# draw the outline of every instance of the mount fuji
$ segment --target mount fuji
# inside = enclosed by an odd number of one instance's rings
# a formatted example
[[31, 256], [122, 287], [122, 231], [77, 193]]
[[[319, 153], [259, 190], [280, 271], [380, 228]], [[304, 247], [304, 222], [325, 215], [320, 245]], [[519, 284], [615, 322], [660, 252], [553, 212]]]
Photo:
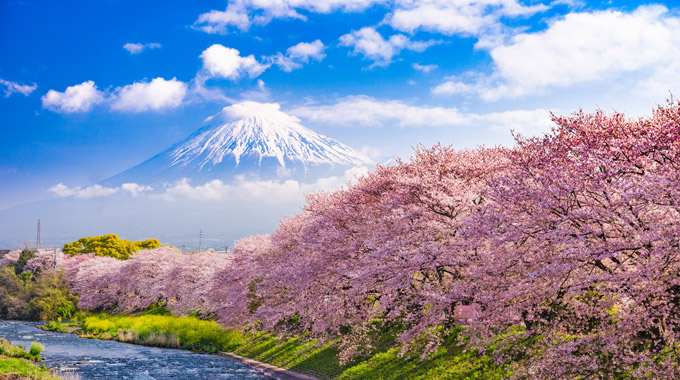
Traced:
[[312, 180], [321, 176], [335, 175], [350, 167], [370, 164], [370, 160], [353, 149], [335, 140], [317, 133], [301, 125], [300, 120], [281, 111], [278, 104], [247, 101], [226, 107], [219, 113], [206, 119], [207, 125], [197, 130], [187, 138], [153, 157], [119, 174], [100, 182], [103, 186], [118, 186], [124, 183], [136, 183], [142, 185], [160, 185], [187, 179], [195, 183], [218, 179], [226, 183], [232, 182], [234, 178], [261, 179], [283, 179]]
[[83, 187], [69, 187], [61, 183], [50, 188], [51, 198], [0, 211], [0, 246], [18, 247], [21, 242], [35, 240], [35, 222], [40, 218], [44, 234], [43, 243], [58, 246], [82, 237], [116, 233], [127, 239], [138, 240], [153, 237], [171, 245], [197, 248], [199, 235], [203, 240], [203, 247], [223, 247], [244, 236], [272, 232], [282, 217], [297, 213], [304, 202], [306, 193], [336, 190], [369, 170], [371, 161], [348, 146], [304, 127], [298, 119], [281, 111], [278, 104], [242, 102], [224, 108], [221, 112], [205, 120], [205, 125], [187, 138], [144, 162], [98, 183]]

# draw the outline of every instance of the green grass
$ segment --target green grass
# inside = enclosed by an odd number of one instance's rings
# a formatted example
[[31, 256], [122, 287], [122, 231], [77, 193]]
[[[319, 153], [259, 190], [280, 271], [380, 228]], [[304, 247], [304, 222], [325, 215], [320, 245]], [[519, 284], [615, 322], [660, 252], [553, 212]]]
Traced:
[[202, 352], [230, 351], [243, 344], [243, 340], [239, 332], [226, 330], [214, 321], [207, 321], [192, 317], [178, 317], [165, 315], [149, 314], [134, 316], [121, 314], [115, 315], [97, 314], [84, 317], [81, 322], [83, 333], [92, 337], [104, 339], [113, 339], [121, 341], [152, 346], [178, 348]]
[[43, 330], [60, 332], [64, 333], [68, 332], [68, 331], [65, 324], [64, 324], [60, 321], [50, 321], [50, 322], [41, 326]]
[[40, 353], [44, 347], [40, 344], [34, 341], [31, 347], [31, 352], [27, 352], [20, 346], [14, 344], [4, 339], [0, 338], [0, 374], [9, 374], [25, 376], [32, 379], [58, 380], [59, 378], [49, 370], [43, 366], [37, 365], [29, 359], [40, 360]]
[[342, 373], [343, 368], [339, 363], [337, 356], [338, 350], [331, 343], [321, 346], [315, 341], [311, 341], [301, 337], [282, 339], [263, 333], [244, 333], [245, 343], [233, 351], [236, 354], [276, 366], [322, 379], [330, 379], [335, 378]]
[[391, 326], [376, 331], [373, 341], [374, 349], [366, 355], [346, 364], [339, 364], [337, 342], [332, 342], [322, 345], [304, 335], [290, 338], [280, 338], [264, 333], [249, 332], [243, 333], [225, 330], [216, 323], [191, 317], [176, 317], [167, 315], [163, 311], [153, 310], [137, 316], [99, 314], [82, 316], [79, 321], [84, 333], [93, 338], [109, 339], [154, 346], [180, 348], [206, 352], [225, 351], [325, 380], [330, 379], [398, 380], [415, 379], [429, 380], [482, 379], [504, 379], [509, 377], [511, 363], [500, 365], [493, 362], [490, 356], [481, 354], [474, 350], [466, 350], [466, 340], [462, 334], [463, 328], [459, 326], [443, 338], [444, 342], [435, 353], [423, 360], [417, 351], [401, 356], [399, 349], [391, 348], [400, 329]]
[[6, 340], [7, 339], [0, 338], [0, 356], [15, 358], [24, 358], [28, 359], [28, 353], [21, 346], [15, 345]]
[[16, 345], [3, 338], [0, 338], [0, 356], [12, 358], [16, 358], [29, 359], [39, 361], [41, 360], [40, 355], [45, 346], [37, 342], [32, 342], [31, 347], [29, 352], [25, 351], [22, 346]]
[[510, 376], [508, 368], [494, 364], [490, 357], [473, 350], [465, 351], [465, 341], [461, 334], [462, 328], [458, 328], [444, 338], [444, 344], [433, 355], [422, 361], [418, 354], [400, 356], [397, 348], [388, 349], [389, 343], [394, 341], [394, 333], [389, 331], [378, 337], [376, 348], [370, 355], [358, 358], [348, 364], [340, 365], [337, 358], [338, 350], [332, 345], [318, 346], [315, 342], [306, 341], [302, 338], [280, 339], [262, 333], [258, 334], [250, 333], [245, 335], [246, 343], [233, 352], [237, 354], [321, 379], [363, 379], [367, 380], [410, 379], [452, 379], [504, 379]]
[[458, 345], [461, 341], [460, 330], [456, 330], [453, 334], [445, 338], [444, 344], [435, 353], [423, 361], [417, 355], [413, 358], [399, 356], [399, 349], [391, 349], [374, 355], [367, 359], [344, 370], [337, 378], [341, 379], [452, 379], [498, 380], [507, 378], [511, 375], [506, 367], [495, 364], [489, 356], [480, 354], [477, 350], [466, 351], [464, 345]]
[[0, 374], [13, 374], [30, 377], [32, 379], [59, 380], [60, 378], [52, 373], [52, 372], [43, 366], [39, 366], [28, 360], [16, 358], [11, 358], [0, 356]]

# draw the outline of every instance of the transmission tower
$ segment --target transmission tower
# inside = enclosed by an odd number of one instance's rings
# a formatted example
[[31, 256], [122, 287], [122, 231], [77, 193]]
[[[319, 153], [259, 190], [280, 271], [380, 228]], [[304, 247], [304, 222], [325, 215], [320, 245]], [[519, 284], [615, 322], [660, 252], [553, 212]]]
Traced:
[[41, 249], [41, 223], [40, 219], [38, 219], [37, 224], [37, 239], [36, 241], [37, 249]]
[[203, 237], [202, 233], [202, 229], [200, 229], [199, 232], [199, 246], [198, 250], [199, 252], [202, 251], [202, 237]]

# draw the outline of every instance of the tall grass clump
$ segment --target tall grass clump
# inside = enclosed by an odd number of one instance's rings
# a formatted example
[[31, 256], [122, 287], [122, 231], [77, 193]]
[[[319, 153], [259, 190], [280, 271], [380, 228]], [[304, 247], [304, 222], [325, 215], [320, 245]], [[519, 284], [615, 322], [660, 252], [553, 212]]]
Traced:
[[0, 338], [0, 356], [15, 358], [28, 359], [39, 361], [41, 360], [40, 355], [45, 347], [41, 343], [34, 341], [31, 345], [28, 351], [25, 351], [22, 346], [14, 344], [4, 338]]
[[208, 352], [227, 351], [232, 350], [245, 343], [239, 332], [227, 330], [215, 322], [202, 320], [194, 317], [181, 317], [162, 315], [146, 315], [136, 316], [99, 314], [85, 317], [82, 323], [82, 327], [85, 334], [89, 334], [101, 338], [115, 339], [120, 341], [151, 346], [187, 349], [194, 351]]
[[32, 341], [30, 348], [28, 352], [30, 356], [36, 360], [41, 360], [40, 356], [43, 351], [45, 347], [41, 343], [34, 341], [33, 343]]

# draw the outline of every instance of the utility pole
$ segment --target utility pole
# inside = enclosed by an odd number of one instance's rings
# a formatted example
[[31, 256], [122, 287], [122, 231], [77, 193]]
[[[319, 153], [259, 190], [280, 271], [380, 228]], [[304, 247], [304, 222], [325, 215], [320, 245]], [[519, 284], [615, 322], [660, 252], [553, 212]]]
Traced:
[[37, 238], [36, 243], [37, 249], [41, 249], [41, 223], [40, 219], [38, 219], [37, 224]]
[[199, 232], [199, 246], [198, 250], [199, 252], [202, 251], [202, 240], [203, 236], [202, 233], [202, 229], [200, 229]]
[[57, 265], [57, 249], [55, 248], [53, 248], [53, 269], [57, 270], [56, 269]]

